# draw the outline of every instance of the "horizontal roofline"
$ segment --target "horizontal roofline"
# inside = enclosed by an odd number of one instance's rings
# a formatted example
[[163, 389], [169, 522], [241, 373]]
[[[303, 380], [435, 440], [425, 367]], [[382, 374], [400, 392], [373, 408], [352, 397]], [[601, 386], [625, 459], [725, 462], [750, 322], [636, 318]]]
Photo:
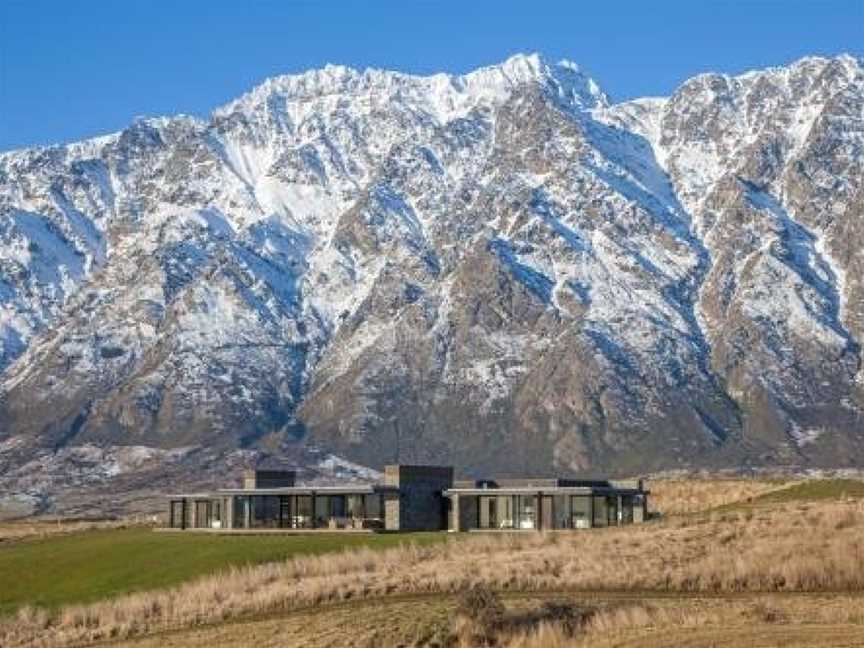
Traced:
[[380, 484], [367, 485], [323, 486], [300, 486], [246, 489], [242, 488], [226, 488], [204, 493], [171, 494], [164, 497], [168, 498], [209, 498], [227, 495], [283, 495], [320, 493], [325, 494], [372, 494], [379, 492], [397, 491], [399, 487]]
[[632, 488], [620, 488], [612, 486], [531, 486], [525, 487], [451, 488], [443, 490], [444, 496], [461, 494], [472, 495], [496, 495], [550, 493], [571, 494], [613, 493], [632, 494], [649, 494], [649, 491]]

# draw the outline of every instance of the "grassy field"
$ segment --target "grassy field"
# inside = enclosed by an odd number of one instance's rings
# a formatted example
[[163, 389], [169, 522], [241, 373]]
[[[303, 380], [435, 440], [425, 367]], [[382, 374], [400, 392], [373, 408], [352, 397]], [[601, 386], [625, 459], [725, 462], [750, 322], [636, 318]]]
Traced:
[[848, 479], [826, 479], [805, 481], [764, 493], [753, 498], [752, 502], [758, 504], [764, 504], [788, 502], [810, 502], [864, 498], [864, 481]]
[[[455, 636], [453, 619], [461, 613], [458, 595], [429, 595], [349, 602], [326, 607], [326, 614], [317, 609], [305, 609], [260, 619], [219, 624], [113, 643], [124, 648], [208, 648], [212, 646], [255, 646], [259, 648], [327, 648], [397, 646], [428, 647], [456, 646], [465, 648], [491, 645], [512, 648], [737, 648], [744, 646], [755, 648], [799, 648], [821, 646], [840, 648], [864, 645], [864, 624], [850, 621], [850, 611], [861, 608], [861, 599], [849, 596], [771, 596], [711, 597], [603, 592], [581, 593], [514, 593], [501, 595], [502, 606], [495, 633], [475, 632], [473, 640]], [[584, 620], [579, 636], [561, 630], [562, 617], [568, 610]], [[494, 640], [484, 645], [483, 636]]]
[[[226, 645], [368, 647], [381, 645], [534, 648], [707, 646], [860, 646], [864, 638], [864, 483], [851, 480], [677, 480], [653, 481], [650, 486], [665, 515], [648, 524], [561, 534], [420, 534], [408, 536], [254, 536], [168, 535], [133, 529], [96, 531], [0, 543], [0, 584], [0, 605], [32, 604], [0, 618], [0, 645], [9, 646], [133, 645], [137, 647]], [[480, 604], [470, 598], [480, 590]]]
[[408, 542], [424, 544], [443, 540], [442, 534], [335, 534], [265, 536], [226, 536], [158, 533], [142, 528], [95, 530], [35, 538], [0, 544], [0, 614], [10, 612], [22, 605], [56, 606], [73, 603], [83, 603], [114, 597], [133, 592], [167, 587], [227, 568], [284, 560], [294, 556], [327, 553], [362, 547], [377, 548], [391, 547]]

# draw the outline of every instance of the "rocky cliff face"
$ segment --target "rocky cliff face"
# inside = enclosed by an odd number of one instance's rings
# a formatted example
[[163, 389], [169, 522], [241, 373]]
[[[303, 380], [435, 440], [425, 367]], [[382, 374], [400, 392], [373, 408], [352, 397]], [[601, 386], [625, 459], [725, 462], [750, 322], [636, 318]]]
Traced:
[[271, 453], [327, 452], [375, 467], [391, 462], [451, 461], [465, 471], [606, 473], [706, 465], [851, 465], [864, 459], [864, 73], [852, 57], [816, 58], [740, 76], [702, 75], [685, 82], [671, 97], [614, 104], [573, 63], [548, 64], [535, 55], [518, 57], [464, 76], [421, 77], [338, 67], [272, 79], [203, 120], [185, 117], [138, 121], [121, 133], [66, 146], [0, 153], [0, 472], [15, 480], [26, 462], [83, 447], [205, 448], [216, 455], [242, 449]]

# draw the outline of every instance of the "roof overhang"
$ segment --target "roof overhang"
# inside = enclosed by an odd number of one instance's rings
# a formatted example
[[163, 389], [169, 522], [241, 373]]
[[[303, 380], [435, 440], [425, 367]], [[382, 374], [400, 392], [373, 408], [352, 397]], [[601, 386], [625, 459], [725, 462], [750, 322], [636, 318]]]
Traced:
[[208, 493], [173, 494], [165, 496], [170, 499], [199, 499], [216, 498], [226, 496], [241, 496], [270, 495], [274, 496], [307, 495], [362, 495], [398, 491], [398, 486], [372, 485], [317, 486], [301, 486], [270, 488], [258, 488], [254, 489], [234, 488], [221, 489]]
[[502, 495], [534, 495], [538, 494], [549, 495], [628, 495], [647, 494], [647, 491], [641, 491], [637, 489], [619, 489], [612, 487], [541, 487], [498, 488], [455, 488], [443, 490], [443, 495], [449, 497], [455, 495], [485, 495], [489, 496]]

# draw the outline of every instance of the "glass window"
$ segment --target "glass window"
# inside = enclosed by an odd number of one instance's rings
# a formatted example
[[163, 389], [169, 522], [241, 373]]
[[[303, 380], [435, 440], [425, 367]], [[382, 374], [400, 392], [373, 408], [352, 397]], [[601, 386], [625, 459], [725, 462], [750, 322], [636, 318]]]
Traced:
[[256, 495], [250, 497], [252, 509], [250, 528], [278, 528], [279, 524], [279, 497], [272, 495]]
[[194, 528], [209, 528], [210, 518], [210, 502], [203, 500], [196, 500], [194, 503]]
[[361, 519], [365, 518], [364, 495], [348, 495], [346, 498], [346, 516], [353, 519]]
[[233, 499], [233, 528], [246, 528], [247, 524], [247, 518], [248, 496], [235, 496]]
[[553, 510], [552, 521], [552, 528], [559, 529], [563, 529], [570, 528], [570, 523], [569, 498], [565, 495], [556, 495], [552, 497], [552, 506]]
[[632, 496], [624, 496], [622, 499], [622, 507], [621, 518], [622, 524], [629, 524], [633, 523], [633, 510], [634, 500]]
[[346, 497], [343, 495], [334, 495], [330, 497], [330, 517], [337, 518], [346, 518]]
[[617, 496], [607, 496], [608, 526], [618, 526], [618, 500]]
[[291, 526], [293, 528], [311, 528], [313, 524], [313, 504], [311, 495], [297, 495], [294, 500], [294, 514]]
[[605, 527], [609, 525], [609, 513], [606, 496], [593, 496], [593, 526], [598, 527]]
[[571, 512], [571, 525], [573, 529], [591, 528], [591, 497], [586, 495], [584, 496], [572, 496], [570, 500]]
[[516, 496], [517, 514], [517, 528], [522, 529], [531, 529], [535, 528], [536, 522], [536, 496]]
[[587, 528], [591, 528], [591, 500], [590, 496], [584, 495], [578, 495], [576, 496], [571, 496], [570, 500], [571, 514], [570, 512], [571, 523], [571, 527], [575, 529]]
[[501, 529], [534, 528], [536, 503], [534, 496], [492, 495], [481, 495], [477, 497], [478, 505], [479, 528], [490, 529]]
[[170, 508], [170, 518], [169, 525], [173, 528], [183, 528], [184, 526], [183, 514], [184, 508], [184, 500], [171, 501]]
[[316, 527], [325, 527], [328, 525], [328, 521], [330, 514], [330, 500], [329, 496], [323, 495], [315, 495], [315, 502], [314, 523]]
[[279, 496], [279, 503], [280, 510], [279, 515], [279, 526], [282, 528], [292, 528], [293, 526], [292, 515], [294, 498], [290, 496]]
[[514, 509], [514, 498], [511, 496], [496, 496], [496, 501], [497, 528], [515, 528]]
[[498, 529], [497, 506], [498, 497], [492, 496], [479, 496], [479, 527], [485, 529]]
[[379, 492], [365, 496], [366, 517], [370, 519], [383, 519], [383, 511], [382, 496]]

